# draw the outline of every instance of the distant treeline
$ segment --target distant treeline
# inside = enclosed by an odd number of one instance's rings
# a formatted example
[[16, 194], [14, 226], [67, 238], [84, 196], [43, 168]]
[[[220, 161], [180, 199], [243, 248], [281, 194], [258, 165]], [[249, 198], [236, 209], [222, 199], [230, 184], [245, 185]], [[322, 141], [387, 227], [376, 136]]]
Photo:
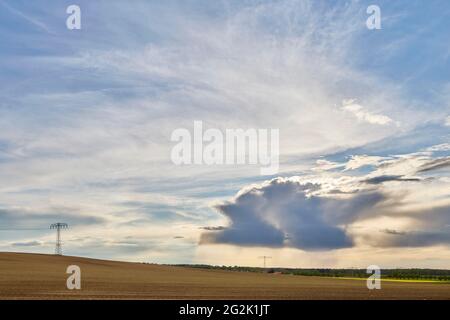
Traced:
[[[266, 268], [234, 266], [222, 266], [200, 265], [187, 265], [183, 264], [178, 266], [198, 268], [246, 272], [276, 273], [307, 276], [336, 277], [367, 278], [370, 275], [366, 273], [366, 269], [342, 269], [320, 268], [305, 269], [301, 268]], [[382, 278], [389, 279], [414, 280], [425, 280], [450, 281], [450, 270], [434, 269], [382, 269], [381, 274]]]

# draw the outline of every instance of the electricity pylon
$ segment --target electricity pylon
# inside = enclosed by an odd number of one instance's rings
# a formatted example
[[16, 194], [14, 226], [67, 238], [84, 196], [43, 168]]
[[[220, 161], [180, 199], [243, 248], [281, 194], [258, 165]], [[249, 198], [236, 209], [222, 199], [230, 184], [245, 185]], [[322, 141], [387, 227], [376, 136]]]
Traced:
[[58, 255], [62, 255], [62, 249], [61, 230], [64, 229], [68, 229], [68, 224], [64, 223], [55, 223], [50, 225], [50, 229], [56, 229], [57, 234], [56, 235], [56, 239], [55, 254]]
[[261, 256], [257, 258], [263, 259], [263, 262], [264, 268], [266, 268], [266, 259], [270, 259], [273, 257], [267, 256]]

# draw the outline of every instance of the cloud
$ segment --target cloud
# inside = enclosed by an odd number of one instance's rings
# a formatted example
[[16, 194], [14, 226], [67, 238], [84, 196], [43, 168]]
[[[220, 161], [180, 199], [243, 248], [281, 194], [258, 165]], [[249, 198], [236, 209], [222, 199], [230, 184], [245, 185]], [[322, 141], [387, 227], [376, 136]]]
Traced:
[[344, 100], [342, 104], [343, 104], [342, 109], [353, 114], [359, 121], [366, 122], [371, 124], [380, 125], [387, 125], [392, 123], [393, 121], [391, 118], [385, 115], [372, 113], [368, 111], [362, 106], [358, 104], [354, 103], [354, 100]]
[[[201, 240], [201, 244], [233, 244], [241, 246], [292, 247], [309, 251], [339, 249], [364, 245], [379, 247], [424, 246], [443, 244], [450, 244], [450, 239], [448, 229], [441, 227], [450, 224], [450, 181], [440, 176], [423, 177], [398, 174], [382, 174], [383, 171], [403, 171], [406, 166], [411, 173], [428, 172], [448, 165], [447, 161], [415, 154], [394, 156], [382, 161], [371, 161], [375, 167], [368, 173], [355, 176], [345, 176], [345, 169], [341, 172], [321, 172], [301, 177], [279, 178], [243, 188], [235, 198], [217, 206], [216, 209], [229, 220], [229, 225], [223, 229], [203, 233]], [[382, 232], [378, 232], [380, 226], [385, 226]], [[396, 231], [398, 226], [403, 231]], [[340, 167], [346, 167], [345, 163]]]
[[405, 235], [406, 233], [406, 232], [394, 230], [395, 229], [385, 229], [380, 231], [388, 234], [397, 235]]
[[369, 184], [378, 184], [390, 181], [401, 181], [418, 182], [422, 180], [418, 178], [404, 178], [403, 176], [387, 175], [381, 175], [383, 176], [378, 176], [371, 178], [365, 179], [367, 180], [363, 181]]
[[442, 169], [449, 167], [450, 167], [450, 157], [443, 157], [445, 158], [441, 158], [430, 161], [422, 165], [418, 170], [418, 172], [423, 172], [435, 170]]
[[[302, 183], [294, 179], [284, 179], [278, 178], [266, 183], [262, 186], [256, 187], [243, 191], [233, 200], [217, 207], [218, 210], [230, 220], [230, 226], [223, 230], [216, 232], [203, 234], [201, 243], [232, 243], [241, 245], [282, 247], [289, 246], [310, 250], [322, 250], [349, 247], [352, 243], [340, 221], [344, 222], [343, 211], [340, 215], [331, 213], [331, 208], [336, 206], [338, 201], [318, 197], [311, 194], [312, 192], [320, 189], [320, 184]], [[350, 214], [361, 202], [360, 197], [355, 197], [354, 201], [346, 204], [344, 209]], [[372, 198], [363, 196], [368, 204], [378, 201], [377, 197]]]
[[374, 235], [367, 235], [366, 241], [377, 247], [387, 247], [391, 248], [396, 247], [425, 247], [437, 245], [450, 245], [450, 231], [438, 227], [431, 230], [418, 230], [400, 231], [387, 229], [381, 231], [388, 236], [378, 237]]
[[57, 222], [65, 222], [69, 224], [69, 226], [89, 226], [104, 223], [105, 219], [97, 216], [91, 215], [90, 216], [78, 213], [76, 209], [65, 208], [64, 211], [59, 211], [63, 208], [49, 208], [47, 212], [25, 209], [19, 209], [0, 209], [0, 225], [3, 228], [31, 228], [44, 229], [49, 228], [50, 224]]
[[29, 241], [27, 242], [17, 242], [11, 243], [12, 246], [17, 247], [31, 247], [40, 246], [43, 244], [39, 241]]
[[360, 168], [364, 166], [372, 165], [376, 165], [380, 163], [383, 160], [388, 159], [384, 157], [371, 156], [363, 155], [355, 155], [351, 157], [351, 159], [346, 163], [345, 168], [345, 170], [352, 170]]
[[437, 231], [429, 232], [411, 232], [401, 237], [398, 237], [394, 240], [391, 239], [387, 245], [387, 246], [392, 247], [419, 247], [430, 246], [438, 244], [450, 244], [450, 233], [446, 230], [441, 232]]
[[204, 226], [206, 227], [201, 227], [199, 228], [205, 230], [210, 231], [218, 231], [226, 229], [226, 227], [222, 226]]
[[428, 148], [425, 150], [432, 152], [449, 151], [450, 151], [450, 143], [442, 143], [444, 144], [435, 145]]
[[50, 34], [54, 33], [47, 27], [47, 25], [31, 16], [24, 13], [12, 7], [3, 1], [0, 1], [0, 4], [3, 6], [8, 10], [14, 14], [24, 19], [28, 22], [32, 24], [42, 30]]

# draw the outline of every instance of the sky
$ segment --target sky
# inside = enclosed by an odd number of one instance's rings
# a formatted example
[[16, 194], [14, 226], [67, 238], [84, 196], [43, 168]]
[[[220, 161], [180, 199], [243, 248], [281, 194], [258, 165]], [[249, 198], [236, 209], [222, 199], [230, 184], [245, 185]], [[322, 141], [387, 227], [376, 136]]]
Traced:
[[[262, 265], [261, 255], [272, 256], [267, 265], [291, 267], [409, 267], [450, 268], [450, 5], [447, 0], [425, 1], [310, 1], [306, 0], [184, 1], [40, 1], [0, 0], [0, 251], [54, 253], [55, 232], [48, 227], [55, 222], [68, 222], [69, 229], [63, 231], [64, 254], [108, 259], [162, 263], [204, 263], [218, 265]], [[175, 165], [171, 159], [172, 133], [179, 128], [193, 129], [194, 121], [202, 121], [205, 128], [226, 129], [279, 128], [280, 157], [279, 172], [269, 176], [261, 175], [259, 165]], [[81, 30], [67, 29], [67, 6], [74, 4], [81, 8]], [[381, 29], [367, 29], [368, 5], [380, 6]]]

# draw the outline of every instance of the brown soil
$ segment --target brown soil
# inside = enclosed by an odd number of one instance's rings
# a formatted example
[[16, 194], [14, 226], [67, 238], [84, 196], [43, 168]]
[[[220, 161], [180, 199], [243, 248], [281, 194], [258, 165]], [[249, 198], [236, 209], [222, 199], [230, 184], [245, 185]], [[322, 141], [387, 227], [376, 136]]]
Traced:
[[[7, 253], [0, 253], [0, 299], [441, 299], [450, 300], [450, 283], [422, 283], [382, 282], [382, 290], [368, 290], [365, 281], [330, 278], [295, 276], [291, 275], [252, 273], [188, 268], [99, 260], [75, 257], [33, 254]], [[66, 268], [70, 265], [78, 265], [81, 269], [81, 290], [67, 290], [66, 285]]]

